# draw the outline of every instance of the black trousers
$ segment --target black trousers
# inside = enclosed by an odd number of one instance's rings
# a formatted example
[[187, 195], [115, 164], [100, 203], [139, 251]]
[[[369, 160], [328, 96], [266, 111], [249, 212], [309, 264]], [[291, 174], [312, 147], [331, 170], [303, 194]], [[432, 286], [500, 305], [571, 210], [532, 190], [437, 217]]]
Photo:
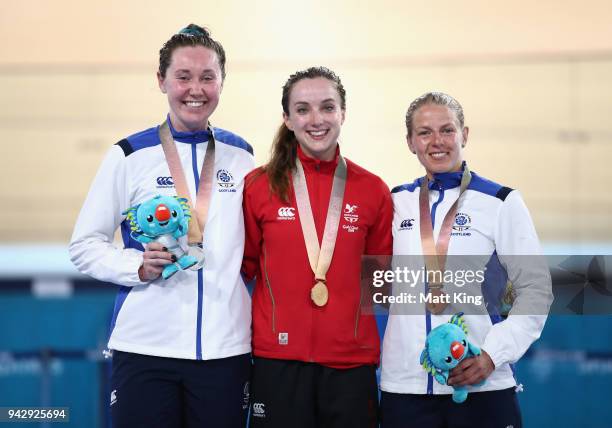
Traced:
[[317, 364], [297, 361], [255, 358], [251, 386], [251, 403], [250, 428], [266, 427], [271, 428], [376, 428], [377, 421], [378, 394], [376, 380], [376, 366], [366, 365], [348, 369], [334, 369]]
[[450, 395], [402, 394], [391, 393], [383, 391], [381, 397], [381, 428], [494, 428], [522, 428], [522, 421], [520, 411], [514, 388], [504, 390], [481, 392], [470, 392], [467, 399], [464, 403], [454, 403]]
[[158, 427], [169, 428], [193, 427], [204, 428], [241, 428], [245, 426], [248, 411], [250, 370], [251, 362], [250, 354], [220, 359], [201, 361], [158, 357], [114, 351], [112, 365], [111, 388], [111, 414], [113, 427], [118, 428]]

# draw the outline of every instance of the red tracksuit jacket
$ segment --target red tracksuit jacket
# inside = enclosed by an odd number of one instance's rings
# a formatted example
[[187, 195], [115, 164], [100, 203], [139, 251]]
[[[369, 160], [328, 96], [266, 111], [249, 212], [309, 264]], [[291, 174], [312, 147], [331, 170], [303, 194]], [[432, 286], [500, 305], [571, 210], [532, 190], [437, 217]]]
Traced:
[[[292, 186], [288, 204], [270, 193], [268, 176], [258, 168], [247, 176], [243, 199], [246, 237], [243, 272], [248, 278], [257, 277], [253, 298], [253, 351], [255, 356], [270, 358], [313, 362], [336, 368], [347, 368], [365, 364], [378, 364], [380, 349], [379, 337], [374, 316], [370, 313], [362, 313], [360, 302], [367, 304], [370, 297], [363, 294], [360, 284], [362, 255], [392, 254], [391, 222], [393, 209], [389, 189], [381, 179], [347, 159], [347, 180], [337, 238], [331, 264], [326, 276], [330, 299], [325, 307], [318, 307], [311, 301], [310, 290], [316, 282], [309, 263]], [[321, 244], [337, 159], [327, 162], [309, 158], [298, 147], [298, 155], [303, 165], [318, 238]]]

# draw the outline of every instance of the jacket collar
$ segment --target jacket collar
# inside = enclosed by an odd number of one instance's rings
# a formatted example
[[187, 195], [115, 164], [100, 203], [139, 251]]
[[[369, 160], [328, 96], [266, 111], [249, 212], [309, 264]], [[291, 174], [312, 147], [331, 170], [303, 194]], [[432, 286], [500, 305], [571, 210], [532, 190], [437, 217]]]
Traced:
[[[429, 183], [429, 188], [435, 190], [446, 190], [454, 188], [460, 186], [463, 173], [466, 165], [466, 161], [462, 161], [461, 171], [452, 172], [436, 173], [433, 174], [433, 179]], [[424, 176], [419, 183], [420, 184], [424, 178]]]
[[334, 172], [338, 163], [338, 158], [340, 153], [339, 144], [336, 149], [336, 153], [334, 159], [330, 161], [324, 161], [314, 158], [308, 156], [304, 153], [299, 144], [298, 143], [297, 151], [297, 155], [304, 168], [305, 171], [310, 171], [315, 170], [321, 172]]
[[209, 141], [212, 132], [213, 136], [212, 126], [209, 124], [206, 130], [195, 131], [191, 132], [189, 131], [185, 132], [177, 131], [172, 124], [168, 113], [167, 119], [172, 136], [174, 140], [183, 143], [196, 144]]

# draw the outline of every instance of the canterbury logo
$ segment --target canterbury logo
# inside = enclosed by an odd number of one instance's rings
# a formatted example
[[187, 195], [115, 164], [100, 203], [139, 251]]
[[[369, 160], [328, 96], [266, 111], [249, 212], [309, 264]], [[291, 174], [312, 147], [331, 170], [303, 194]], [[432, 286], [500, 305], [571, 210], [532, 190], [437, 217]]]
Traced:
[[163, 186], [173, 186], [174, 184], [172, 177], [158, 177], [157, 180], [156, 179], [158, 185]]
[[295, 208], [291, 207], [282, 207], [278, 209], [278, 214], [279, 218], [294, 218], [295, 216]]
[[406, 229], [411, 228], [413, 227], [414, 219], [406, 219], [402, 221], [400, 225], [400, 229]]
[[253, 406], [253, 415], [257, 417], [265, 417], [265, 404], [263, 403], [254, 403]]

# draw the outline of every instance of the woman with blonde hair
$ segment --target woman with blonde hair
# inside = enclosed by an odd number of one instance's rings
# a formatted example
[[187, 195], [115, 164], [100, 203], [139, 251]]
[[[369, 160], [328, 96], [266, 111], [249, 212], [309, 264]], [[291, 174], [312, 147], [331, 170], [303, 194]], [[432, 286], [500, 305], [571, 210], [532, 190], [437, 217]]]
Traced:
[[[430, 427], [442, 428], [510, 426], [521, 427], [521, 417], [515, 390], [517, 386], [511, 364], [517, 361], [541, 334], [552, 299], [550, 277], [546, 264], [542, 263], [539, 241], [529, 213], [518, 191], [487, 180], [469, 169], [464, 159], [464, 150], [468, 142], [469, 128], [465, 126], [463, 109], [457, 100], [444, 93], [430, 92], [412, 101], [406, 115], [407, 139], [409, 148], [425, 169], [425, 175], [408, 184], [394, 188], [392, 194], [394, 205], [394, 260], [400, 260], [402, 255], [425, 259], [426, 272], [454, 273], [464, 262], [477, 280], [466, 286], [443, 280], [422, 280], [412, 286], [412, 293], [430, 297], [417, 308], [403, 310], [400, 305], [392, 305], [383, 343], [381, 389], [382, 427], [387, 428]], [[463, 359], [451, 372], [446, 384], [435, 383], [432, 371], [424, 371], [422, 357], [427, 335], [435, 328], [448, 322], [453, 314], [465, 310], [464, 321], [469, 341], [482, 350], [479, 355]], [[514, 304], [507, 319], [501, 318], [499, 299], [509, 280], [512, 284]], [[446, 357], [448, 363], [463, 358], [468, 346], [454, 341]], [[465, 402], [458, 404], [451, 400], [452, 386], [467, 387], [470, 392]], [[467, 304], [456, 298], [469, 294], [482, 304]], [[450, 264], [455, 270], [445, 270]], [[484, 273], [480, 281], [479, 272]]]

